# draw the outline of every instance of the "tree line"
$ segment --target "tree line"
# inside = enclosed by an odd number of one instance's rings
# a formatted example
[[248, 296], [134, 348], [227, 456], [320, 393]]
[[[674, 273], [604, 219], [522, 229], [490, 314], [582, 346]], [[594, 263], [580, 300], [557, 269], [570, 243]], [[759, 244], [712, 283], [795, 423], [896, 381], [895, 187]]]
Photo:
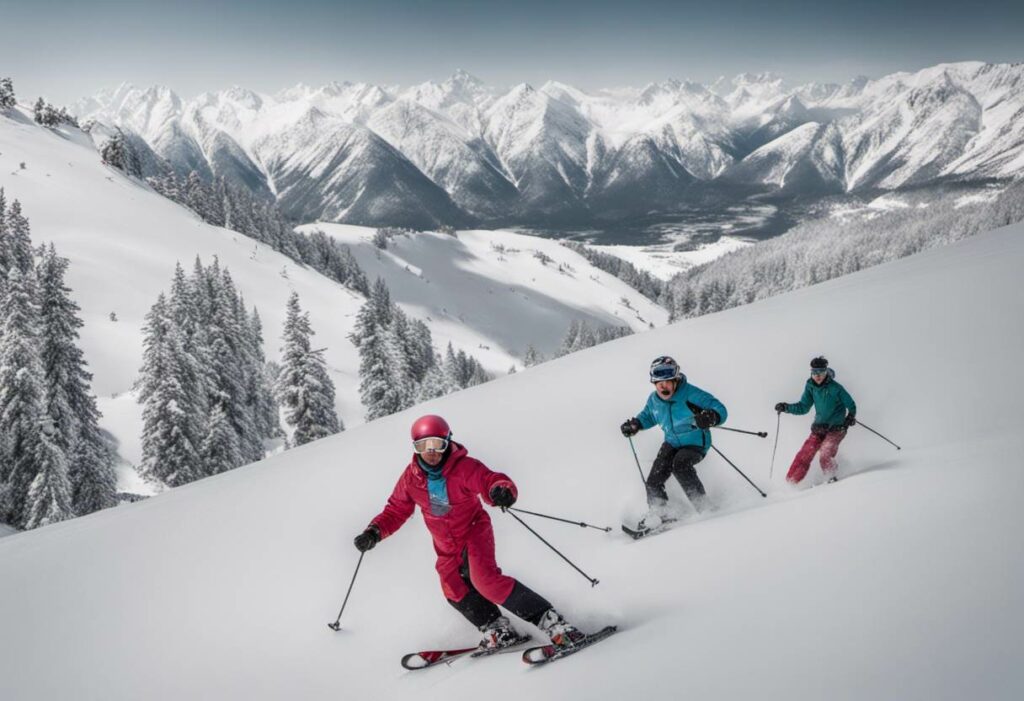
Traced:
[[59, 256], [53, 244], [33, 248], [29, 223], [16, 199], [8, 206], [0, 188], [0, 392], [0, 519], [17, 528], [31, 529], [113, 506], [117, 503], [115, 464], [117, 454], [112, 441], [99, 427], [100, 414], [91, 387], [91, 377], [77, 339], [83, 323], [65, 280], [69, 260]]
[[411, 319], [391, 300], [389, 291], [383, 279], [378, 278], [357, 316], [355, 326], [349, 338], [359, 351], [360, 397], [366, 411], [365, 417], [368, 421], [406, 409], [417, 403], [445, 395], [454, 391], [485, 382], [492, 379], [478, 361], [463, 350], [455, 351], [450, 342], [443, 357], [435, 351], [430, 330], [424, 321]]
[[727, 254], [713, 261], [677, 274], [669, 281], [666, 302], [672, 320], [717, 312], [827, 280], [961, 239], [1024, 219], [1024, 180], [1008, 185], [992, 202], [972, 202], [950, 195], [922, 202], [925, 206], [901, 208], [844, 220], [833, 217], [802, 222], [781, 236]]

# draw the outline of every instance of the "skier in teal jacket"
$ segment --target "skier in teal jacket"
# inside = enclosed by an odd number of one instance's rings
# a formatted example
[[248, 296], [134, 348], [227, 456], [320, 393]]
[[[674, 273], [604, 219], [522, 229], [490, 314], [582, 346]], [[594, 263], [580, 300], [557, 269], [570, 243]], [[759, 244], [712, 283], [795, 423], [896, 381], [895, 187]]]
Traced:
[[776, 412], [800, 415], [808, 413], [813, 406], [816, 415], [811, 426], [811, 433], [795, 457], [785, 479], [791, 483], [796, 484], [803, 480], [807, 473], [815, 454], [820, 452], [819, 460], [824, 473], [832, 483], [837, 480], [836, 454], [840, 443], [845, 438], [848, 428], [856, 423], [856, 405], [852, 397], [842, 385], [835, 380], [835, 371], [828, 367], [827, 359], [819, 356], [811, 360], [811, 376], [807, 381], [800, 402], [787, 404], [783, 401], [775, 405]]
[[689, 383], [675, 360], [667, 356], [661, 356], [653, 361], [650, 368], [650, 381], [656, 386], [639, 414], [623, 423], [619, 430], [627, 437], [657, 425], [663, 430], [664, 440], [646, 482], [649, 512], [640, 525], [649, 527], [672, 519], [668, 509], [668, 497], [664, 486], [671, 475], [676, 477], [694, 508], [701, 512], [710, 506], [704, 487], [695, 470], [695, 465], [703, 459], [711, 446], [710, 428], [724, 422], [727, 417], [726, 407], [711, 394]]

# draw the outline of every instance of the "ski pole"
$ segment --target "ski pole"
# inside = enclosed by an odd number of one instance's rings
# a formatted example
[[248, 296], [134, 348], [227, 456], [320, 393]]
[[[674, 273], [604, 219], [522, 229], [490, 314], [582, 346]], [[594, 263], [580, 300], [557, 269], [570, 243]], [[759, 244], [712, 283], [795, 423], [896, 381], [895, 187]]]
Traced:
[[716, 425], [710, 428], [745, 434], [757, 436], [762, 438], [766, 438], [768, 436], [767, 432], [760, 431], [758, 432], [743, 430]]
[[609, 532], [613, 529], [610, 527], [602, 527], [596, 526], [583, 522], [579, 522], [522, 509], [511, 507], [507, 507], [509, 510], [562, 522], [583, 527], [587, 527]]
[[630, 435], [628, 438], [638, 469], [640, 475], [646, 491], [646, 481], [638, 458], [632, 438]]
[[354, 572], [340, 611], [335, 622], [333, 623], [328, 623], [327, 626], [336, 632], [340, 630], [340, 620], [354, 585], [365, 551], [361, 552]]
[[778, 444], [779, 437], [779, 433], [781, 422], [781, 412], [777, 412], [777, 422], [776, 435], [771, 459], [770, 468], [770, 472], [769, 476], [772, 481], [774, 462], [775, 458]]
[[506, 508], [501, 509], [507, 512], [535, 536], [551, 549], [591, 583], [592, 588], [598, 584], [599, 580], [592, 578], [576, 565], [557, 549], [535, 531], [513, 512], [507, 510]]
[[759, 492], [762, 497], [767, 497], [767, 494], [763, 491], [733, 463], [716, 447], [713, 444], [711, 447], [732, 467], [753, 487]]
[[883, 435], [876, 431], [857, 419], [856, 421], [856, 425], [860, 425], [889, 443], [897, 448], [897, 450], [901, 450], [901, 447]]

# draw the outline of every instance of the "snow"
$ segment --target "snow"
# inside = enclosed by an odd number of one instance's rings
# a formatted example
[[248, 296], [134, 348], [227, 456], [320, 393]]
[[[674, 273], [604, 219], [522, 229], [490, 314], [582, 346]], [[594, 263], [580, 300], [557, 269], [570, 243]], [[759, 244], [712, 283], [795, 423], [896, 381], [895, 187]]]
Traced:
[[[1024, 562], [1018, 397], [1023, 384], [1024, 292], [1018, 277], [1024, 258], [1024, 225], [1017, 225], [772, 299], [619, 340], [457, 394], [148, 500], [0, 540], [0, 698], [478, 699], [659, 697], [793, 699], [1020, 699], [1024, 691], [1018, 636], [1024, 621]], [[476, 633], [441, 599], [428, 537], [418, 517], [365, 557], [338, 634], [329, 631], [358, 558], [350, 540], [380, 508], [410, 453], [405, 437], [415, 414], [442, 412], [471, 453], [517, 480], [522, 507], [604, 525], [639, 516], [643, 499], [635, 464], [617, 425], [644, 403], [649, 358], [668, 352], [679, 359], [691, 380], [724, 400], [735, 428], [774, 430], [772, 404], [800, 396], [809, 356], [825, 352], [860, 406], [857, 416], [903, 445], [899, 452], [862, 428], [853, 428], [841, 449], [841, 482], [811, 489], [787, 489], [781, 477], [808, 429], [808, 417], [784, 416], [773, 482], [767, 480], [771, 441], [716, 432], [716, 445], [770, 493], [764, 501], [715, 455], [698, 468], [720, 512], [644, 542], [535, 519], [530, 524], [602, 583], [594, 589], [512, 519], [493, 511], [500, 563], [586, 628], [619, 623], [616, 637], [538, 672], [507, 656], [403, 674], [398, 657], [417, 649], [473, 643]], [[646, 470], [660, 440], [653, 430], [636, 441]], [[815, 465], [810, 484], [822, 481]]]
[[[140, 463], [141, 410], [131, 390], [141, 363], [143, 318], [161, 291], [168, 291], [176, 260], [189, 271], [197, 254], [208, 264], [215, 255], [230, 272], [248, 305], [257, 307], [263, 320], [266, 357], [277, 360], [286, 301], [292, 290], [299, 292], [302, 306], [310, 315], [318, 347], [323, 347], [337, 390], [337, 410], [347, 427], [362, 422], [363, 410], [358, 397], [358, 356], [348, 337], [363, 298], [243, 235], [204, 224], [196, 216], [102, 163], [89, 137], [75, 129], [55, 131], [38, 127], [20, 110], [0, 120], [0, 182], [8, 201], [20, 200], [31, 225], [34, 244], [53, 241], [62, 255], [71, 259], [67, 282], [83, 312], [81, 340], [103, 417], [101, 424], [119, 440], [121, 457], [133, 464]], [[324, 226], [356, 245], [355, 251], [371, 278], [381, 274], [408, 312], [418, 319], [434, 313], [438, 323], [431, 322], [435, 347], [442, 351], [449, 341], [477, 357], [491, 373], [504, 374], [530, 343], [549, 356], [574, 318], [602, 324], [629, 324], [636, 330], [665, 323], [668, 312], [558, 244], [500, 232], [472, 232], [459, 239], [429, 233], [411, 243], [405, 260], [426, 270], [431, 284], [409, 282], [412, 275], [396, 264], [378, 264], [371, 245], [372, 228]], [[556, 260], [570, 263], [576, 270], [571, 276], [543, 266], [527, 252], [542, 248]], [[502, 263], [490, 246], [490, 239], [510, 241], [525, 252]], [[122, 474], [121, 488], [145, 494], [129, 471]], [[496, 321], [492, 304], [509, 311], [504, 324]], [[625, 297], [643, 320], [620, 303]], [[421, 254], [434, 262], [429, 267], [417, 260]], [[394, 250], [401, 250], [407, 243], [401, 239]]]
[[[792, 90], [775, 74], [744, 74], [710, 86], [672, 79], [635, 89], [586, 91], [550, 80], [538, 90], [524, 83], [503, 91], [486, 85], [461, 70], [441, 83], [428, 82], [406, 89], [347, 82], [314, 87], [300, 85], [271, 97], [236, 87], [183, 100], [166, 87], [138, 88], [127, 84], [80, 101], [72, 110], [81, 118], [94, 118], [136, 130], [158, 154], [169, 158], [184, 172], [242, 154], [244, 181], [257, 180], [275, 193], [274, 181], [329, 165], [347, 133], [362, 143], [375, 134], [397, 149], [362, 149], [337, 180], [318, 183], [301, 207], [284, 198], [290, 214], [303, 218], [332, 218], [324, 206], [339, 195], [343, 182], [372, 182], [375, 167], [397, 169], [407, 159], [437, 187], [422, 192], [421, 209], [442, 208], [431, 221], [452, 221], [444, 193], [466, 212], [488, 221], [510, 221], [577, 208], [581, 196], [599, 203], [603, 188], [616, 182], [607, 172], [639, 142], [654, 148], [662, 159], [705, 181], [746, 173], [744, 180], [808, 192], [904, 187], [946, 176], [974, 178], [1016, 176], [1024, 163], [1024, 77], [1022, 65], [957, 62], [851, 82], [844, 86], [809, 84]], [[742, 143], [760, 126], [768, 142], [747, 154]], [[312, 110], [331, 124], [302, 129], [295, 124]], [[365, 223], [364, 210], [351, 207], [337, 214]], [[659, 168], [633, 177], [657, 179]], [[810, 181], [791, 181], [794, 171]], [[387, 192], [370, 192], [375, 198], [386, 199]]]

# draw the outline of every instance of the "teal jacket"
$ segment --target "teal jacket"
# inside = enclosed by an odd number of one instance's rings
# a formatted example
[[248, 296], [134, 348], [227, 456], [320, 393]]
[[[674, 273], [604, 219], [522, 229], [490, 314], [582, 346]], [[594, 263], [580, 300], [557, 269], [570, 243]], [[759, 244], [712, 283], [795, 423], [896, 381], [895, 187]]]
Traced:
[[643, 409], [636, 417], [644, 430], [658, 425], [663, 429], [665, 442], [676, 448], [687, 446], [695, 447], [706, 453], [712, 444], [710, 431], [698, 429], [694, 423], [694, 415], [705, 409], [711, 409], [718, 413], [720, 419], [719, 424], [724, 423], [727, 417], [727, 411], [724, 405], [711, 394], [687, 382], [684, 375], [674, 394], [668, 400], [662, 399], [656, 392], [651, 392]]
[[835, 375], [834, 371], [830, 368], [826, 380], [819, 385], [809, 378], [806, 382], [803, 394], [799, 402], [787, 405], [786, 413], [801, 415], [808, 413], [812, 405], [816, 411], [813, 424], [831, 427], [838, 427], [843, 425], [847, 415], [854, 416], [857, 410], [856, 405], [852, 397], [841, 384], [834, 379]]

